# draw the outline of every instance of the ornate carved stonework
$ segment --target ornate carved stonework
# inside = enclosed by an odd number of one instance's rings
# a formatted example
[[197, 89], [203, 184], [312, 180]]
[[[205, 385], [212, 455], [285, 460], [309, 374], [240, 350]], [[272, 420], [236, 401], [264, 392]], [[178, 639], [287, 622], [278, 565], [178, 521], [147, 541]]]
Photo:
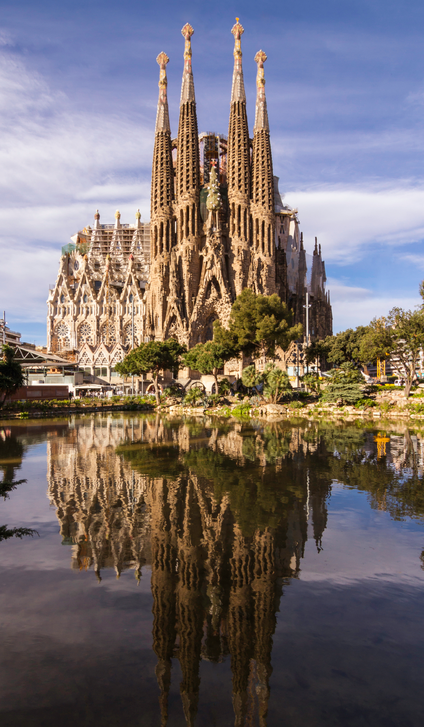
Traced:
[[187, 23], [182, 30], [185, 44], [178, 133], [177, 139], [172, 139], [169, 118], [166, 68], [170, 58], [163, 52], [158, 55], [159, 85], [151, 184], [151, 223], [142, 223], [138, 211], [135, 225], [122, 224], [120, 212], [116, 212], [114, 225], [101, 225], [97, 210], [93, 228], [87, 226], [73, 238], [74, 244], [64, 249], [57, 280], [48, 300], [48, 347], [53, 351], [77, 350], [80, 363], [89, 361], [92, 368], [97, 365], [97, 355], [107, 359], [109, 367], [132, 346], [149, 339], [163, 340], [172, 336], [189, 346], [212, 338], [212, 322], [218, 318], [226, 326], [235, 297], [246, 287], [266, 296], [276, 292], [293, 309], [295, 321], [305, 323], [305, 294], [309, 293], [311, 338], [320, 338], [332, 333], [332, 315], [329, 295], [325, 290], [326, 275], [320, 247], [316, 242], [313, 256], [305, 252], [296, 211], [283, 204], [278, 189], [278, 178], [274, 177], [265, 87], [264, 64], [267, 57], [263, 51], [257, 52], [257, 93], [253, 140], [249, 136], [242, 63], [241, 37], [244, 31], [238, 19], [231, 32], [234, 36], [234, 60], [228, 137], [210, 132], [198, 134], [191, 45], [194, 29]]

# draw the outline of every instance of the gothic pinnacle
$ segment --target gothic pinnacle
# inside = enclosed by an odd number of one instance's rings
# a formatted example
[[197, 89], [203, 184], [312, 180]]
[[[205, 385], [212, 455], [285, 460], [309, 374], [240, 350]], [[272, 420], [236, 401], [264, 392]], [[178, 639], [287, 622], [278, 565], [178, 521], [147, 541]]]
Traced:
[[163, 52], [158, 55], [156, 60], [160, 67], [159, 88], [159, 95], [156, 121], [155, 134], [163, 131], [170, 133], [170, 128], [167, 95], [167, 84], [166, 65], [168, 64], [169, 60], [168, 56]]
[[235, 41], [234, 52], [234, 67], [232, 84], [231, 103], [239, 101], [246, 101], [242, 65], [241, 36], [244, 32], [243, 26], [239, 23], [239, 19], [236, 17], [236, 22], [231, 31], [234, 36]]
[[269, 130], [269, 126], [265, 90], [264, 63], [267, 59], [266, 53], [261, 50], [256, 54], [254, 59], [258, 66], [256, 83], [257, 89], [255, 119], [254, 132], [261, 129]]
[[184, 59], [184, 68], [182, 81], [181, 98], [180, 102], [182, 103], [191, 101], [195, 102], [194, 84], [192, 70], [192, 61], [191, 36], [193, 35], [194, 31], [190, 24], [186, 23], [182, 29], [181, 32], [185, 40]]

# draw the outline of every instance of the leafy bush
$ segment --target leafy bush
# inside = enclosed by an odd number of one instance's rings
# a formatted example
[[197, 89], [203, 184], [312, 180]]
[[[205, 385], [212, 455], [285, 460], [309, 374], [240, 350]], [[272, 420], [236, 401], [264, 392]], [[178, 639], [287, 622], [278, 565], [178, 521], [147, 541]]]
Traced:
[[359, 400], [363, 398], [364, 389], [363, 378], [359, 370], [351, 363], [344, 363], [340, 368], [332, 370], [330, 373], [327, 385], [321, 399], [326, 402], [336, 402], [340, 401], [344, 404], [354, 404]]
[[194, 406], [198, 403], [204, 399], [204, 391], [199, 387], [195, 386], [190, 388], [186, 394], [183, 400], [184, 405]]
[[218, 393], [220, 396], [224, 396], [229, 394], [231, 390], [230, 385], [230, 384], [227, 378], [222, 378], [218, 383]]
[[171, 384], [165, 388], [163, 393], [165, 397], [171, 396], [181, 398], [183, 395], [183, 390], [180, 384]]
[[321, 391], [321, 381], [319, 376], [315, 373], [309, 373], [302, 376], [301, 380], [306, 386], [311, 391], [316, 394], [319, 395]]
[[231, 412], [232, 416], [234, 416], [238, 418], [245, 418], [250, 416], [250, 412], [251, 408], [250, 402], [245, 402], [236, 406]]
[[373, 399], [369, 398], [362, 398], [357, 401], [354, 406], [358, 409], [375, 407], [376, 403]]
[[220, 399], [221, 398], [219, 394], [210, 394], [207, 399], [208, 405], [215, 406], [219, 403]]
[[305, 405], [305, 403], [301, 401], [294, 401], [290, 403], [289, 406], [292, 409], [299, 409], [304, 407]]

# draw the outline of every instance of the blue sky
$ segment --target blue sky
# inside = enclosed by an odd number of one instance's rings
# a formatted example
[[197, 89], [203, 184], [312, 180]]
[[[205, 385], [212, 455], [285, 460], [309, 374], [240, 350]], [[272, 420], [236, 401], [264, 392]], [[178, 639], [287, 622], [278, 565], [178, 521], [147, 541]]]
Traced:
[[163, 49], [169, 56], [168, 79], [172, 132], [176, 136], [183, 47], [180, 29], [187, 20], [194, 26], [193, 59], [199, 129], [227, 133], [233, 57], [233, 38], [230, 33], [236, 14], [245, 28], [242, 43], [250, 132], [253, 128], [256, 66], [252, 58], [261, 47], [269, 55], [265, 69], [275, 175], [280, 176], [280, 190], [289, 204], [297, 208], [309, 252], [316, 234], [322, 245], [333, 305], [335, 330], [364, 323], [398, 305], [409, 308], [420, 302], [417, 289], [424, 274], [424, 62], [424, 4], [415, 0], [401, 4], [390, 0], [267, 2], [166, 2], [77, 0], [0, 2], [0, 310], [6, 309], [8, 323], [30, 341], [44, 344], [47, 288], [56, 278], [60, 249], [77, 230], [90, 223], [98, 206], [102, 222], [111, 222], [118, 207], [124, 222], [131, 222], [138, 206], [147, 221], [149, 214], [150, 176], [158, 77], [157, 54]]

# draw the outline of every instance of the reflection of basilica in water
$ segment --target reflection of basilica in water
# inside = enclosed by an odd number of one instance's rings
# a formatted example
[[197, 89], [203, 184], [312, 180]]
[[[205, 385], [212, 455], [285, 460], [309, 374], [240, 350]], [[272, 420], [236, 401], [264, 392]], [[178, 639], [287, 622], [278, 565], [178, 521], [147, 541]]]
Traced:
[[154, 623], [153, 646], [158, 659], [156, 673], [160, 691], [162, 724], [166, 724], [172, 657], [179, 660], [183, 677], [180, 688], [186, 723], [194, 725], [200, 686], [199, 668], [201, 659], [218, 662], [230, 654], [233, 685], [233, 703], [236, 725], [250, 724], [249, 717], [257, 714], [260, 726], [266, 724], [273, 633], [284, 585], [297, 576], [308, 532], [309, 517], [318, 548], [326, 522], [327, 483], [305, 474], [299, 463], [315, 452], [317, 444], [301, 438], [296, 430], [288, 429], [283, 432], [243, 430], [241, 426], [205, 428], [180, 422], [165, 426], [161, 419], [119, 419], [81, 420], [65, 439], [55, 438], [48, 443], [49, 499], [56, 508], [64, 543], [72, 544], [72, 566], [79, 569], [93, 567], [100, 581], [101, 568], [114, 567], [118, 577], [125, 568], [133, 568], [139, 580], [142, 566], [151, 563]]

